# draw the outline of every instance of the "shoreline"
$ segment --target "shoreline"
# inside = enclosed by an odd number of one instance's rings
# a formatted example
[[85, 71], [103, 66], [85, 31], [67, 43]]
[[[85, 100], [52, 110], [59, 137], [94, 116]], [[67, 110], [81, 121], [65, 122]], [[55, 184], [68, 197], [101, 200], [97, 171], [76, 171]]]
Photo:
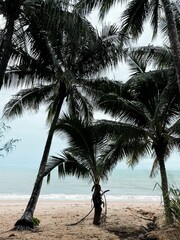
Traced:
[[[47, 201], [91, 201], [92, 195], [92, 194], [87, 195], [73, 194], [41, 194], [39, 198], [40, 200]], [[160, 202], [161, 201], [161, 197], [157, 195], [105, 195], [106, 200], [111, 202], [112, 201], [118, 202], [121, 201], [134, 201], [132, 202], [140, 201], [144, 202], [145, 201], [155, 202], [159, 201]], [[20, 200], [28, 201], [30, 197], [30, 194], [0, 194], [0, 201], [22, 201]]]

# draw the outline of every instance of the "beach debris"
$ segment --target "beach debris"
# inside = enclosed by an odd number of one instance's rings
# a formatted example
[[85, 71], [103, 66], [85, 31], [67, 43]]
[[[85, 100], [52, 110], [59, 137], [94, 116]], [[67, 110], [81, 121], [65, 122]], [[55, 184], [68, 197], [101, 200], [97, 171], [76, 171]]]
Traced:
[[85, 220], [90, 214], [93, 210], [94, 208], [94, 206], [93, 206], [86, 216], [81, 219], [77, 222], [69, 224], [66, 224], [66, 226], [73, 226], [78, 224]]
[[17, 236], [13, 233], [14, 234], [11, 234], [7, 237], [13, 237]]
[[[101, 225], [103, 223], [105, 223], [107, 214], [107, 204], [106, 200], [105, 193], [109, 191], [110, 190], [104, 190], [106, 191], [101, 191], [101, 198], [102, 196], [104, 197], [104, 201], [102, 202], [103, 206], [105, 209], [104, 215], [103, 213], [100, 220]], [[94, 204], [91, 209], [88, 213], [89, 214], [84, 215], [86, 216], [84, 217], [77, 222], [69, 224], [66, 224], [66, 226], [73, 226], [78, 224], [85, 220], [91, 213], [94, 209], [94, 207], [95, 209]]]
[[138, 210], [131, 208], [128, 207], [124, 210], [129, 210], [131, 215], [137, 217], [144, 220], [142, 223], [144, 224], [140, 226], [133, 225], [135, 226], [130, 228], [126, 226], [118, 226], [111, 228], [108, 229], [109, 232], [113, 233], [117, 236], [122, 240], [159, 240], [158, 236], [156, 232], [157, 228], [157, 222], [156, 224], [157, 216], [156, 217], [154, 212], [147, 212], [143, 210], [142, 209]]

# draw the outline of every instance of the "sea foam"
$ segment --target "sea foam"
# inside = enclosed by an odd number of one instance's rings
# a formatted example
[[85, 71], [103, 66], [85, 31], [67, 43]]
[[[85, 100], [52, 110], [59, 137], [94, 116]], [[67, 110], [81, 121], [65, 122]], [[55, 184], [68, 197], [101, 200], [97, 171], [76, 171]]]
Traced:
[[[88, 195], [70, 194], [43, 194], [39, 196], [41, 200], [57, 200], [62, 201], [66, 200], [71, 201], [91, 201], [92, 197], [92, 195]], [[158, 196], [149, 196], [135, 195], [137, 196], [129, 195], [117, 195], [115, 196], [111, 195], [107, 195], [106, 198], [107, 201], [143, 201], [158, 202], [162, 199]], [[0, 200], [28, 200], [30, 197], [30, 195], [24, 194], [25, 195], [15, 194], [0, 194]]]

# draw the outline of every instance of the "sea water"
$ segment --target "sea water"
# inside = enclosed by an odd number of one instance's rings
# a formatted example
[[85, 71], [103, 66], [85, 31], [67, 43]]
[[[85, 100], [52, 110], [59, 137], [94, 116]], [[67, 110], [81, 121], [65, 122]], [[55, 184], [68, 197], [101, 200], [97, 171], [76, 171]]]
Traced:
[[[43, 107], [36, 115], [31, 112], [26, 112], [23, 116], [23, 118], [16, 118], [10, 123], [11, 130], [4, 133], [7, 139], [15, 138], [20, 139], [12, 153], [0, 158], [0, 199], [28, 199], [31, 194], [36, 177], [41, 157], [43, 152], [48, 129], [47, 125], [45, 125], [45, 121], [47, 114]], [[160, 187], [161, 183], [159, 174], [154, 178], [149, 177], [153, 161], [154, 160], [145, 158], [133, 169], [127, 168], [126, 164], [121, 161], [120, 163], [109, 176], [108, 181], [101, 183], [102, 191], [109, 190], [106, 194], [106, 198], [109, 200], [130, 200], [135, 199], [139, 201], [156, 201], [162, 199], [161, 189]], [[47, 184], [45, 177], [40, 197], [41, 199], [64, 200], [91, 200], [92, 192], [91, 193], [92, 183], [87, 180], [78, 179], [74, 177], [67, 177], [63, 179], [58, 178], [57, 170], [52, 172], [50, 184]], [[169, 186], [175, 185], [173, 186], [180, 188], [180, 155], [176, 150], [166, 162]], [[61, 135], [61, 137], [55, 135], [53, 142], [50, 155], [55, 155], [68, 146], [66, 138]], [[1, 92], [0, 112], [2, 112], [4, 105], [17, 90], [13, 88], [9, 93], [5, 90]], [[105, 117], [99, 113], [95, 116], [100, 119]], [[1, 147], [6, 141], [4, 138], [0, 145]]]
[[[161, 199], [162, 197], [160, 185], [161, 183], [159, 174], [154, 178], [149, 178], [150, 171], [143, 169], [122, 169], [116, 168], [109, 176], [109, 180], [101, 183], [102, 191], [110, 190], [106, 194], [106, 198], [113, 201], [120, 200], [132, 200], [134, 199], [140, 201], [156, 201]], [[92, 183], [88, 180], [84, 179], [79, 179], [72, 177], [58, 178], [57, 171], [54, 171], [51, 176], [50, 184], [47, 184], [47, 180], [45, 177], [43, 184], [40, 197], [41, 199], [54, 200], [91, 200], [92, 193], [91, 191], [92, 187]], [[20, 167], [20, 169], [16, 168], [9, 168], [11, 169], [3, 168], [0, 169], [0, 200], [13, 199], [29, 199], [37, 173], [37, 169], [27, 168]], [[167, 171], [169, 183], [170, 186], [180, 187], [180, 179], [178, 170], [170, 170], [172, 171]]]

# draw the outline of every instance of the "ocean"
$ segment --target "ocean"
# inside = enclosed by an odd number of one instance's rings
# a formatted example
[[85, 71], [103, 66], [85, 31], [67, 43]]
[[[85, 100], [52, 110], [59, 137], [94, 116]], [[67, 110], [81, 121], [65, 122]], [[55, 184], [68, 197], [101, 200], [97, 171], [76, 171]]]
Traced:
[[[11, 127], [10, 131], [3, 133], [8, 140], [12, 138], [21, 140], [16, 145], [12, 152], [2, 157], [0, 155], [0, 199], [27, 199], [30, 197], [35, 179], [47, 136], [48, 127], [45, 125], [46, 113], [43, 108], [36, 114], [26, 112], [22, 118], [17, 118], [7, 125]], [[101, 184], [103, 191], [109, 190], [106, 194], [106, 198], [113, 201], [120, 200], [131, 200], [135, 199], [140, 201], [154, 201], [161, 200], [160, 178], [159, 175], [155, 178], [150, 178], [149, 176], [152, 165], [152, 159], [144, 158], [133, 170], [125, 165], [122, 160], [109, 176], [109, 180]], [[64, 200], [91, 200], [92, 191], [91, 193], [92, 184], [87, 180], [78, 179], [71, 177], [67, 177], [63, 179], [59, 179], [57, 175], [57, 171], [54, 171], [51, 180], [50, 184], [47, 184], [45, 178], [40, 197], [41, 199]], [[180, 188], [180, 156], [177, 150], [171, 154], [170, 159], [166, 162], [169, 184]], [[55, 155], [63, 149], [67, 147], [67, 139], [63, 136], [54, 136], [53, 142], [50, 155]], [[13, 89], [8, 92], [7, 90], [1, 91], [1, 97], [0, 110], [3, 109], [4, 105], [8, 100], [17, 90]], [[7, 141], [2, 137], [0, 147]], [[99, 112], [96, 117], [103, 118], [104, 114], [102, 117]]]
[[[109, 181], [101, 183], [102, 191], [109, 190], [106, 194], [106, 199], [112, 201], [127, 200], [150, 201], [158, 201], [162, 199], [161, 193], [160, 182], [160, 178], [159, 174], [156, 178], [149, 178], [149, 170], [137, 169], [115, 169], [109, 176]], [[45, 177], [40, 197], [40, 199], [53, 200], [64, 200], [87, 201], [91, 200], [92, 192], [91, 193], [92, 183], [87, 180], [78, 179], [73, 177], [58, 178], [57, 170], [56, 172], [55, 170], [51, 176], [51, 180], [49, 184], [47, 184], [47, 180]], [[21, 199], [28, 199], [31, 193], [35, 179], [37, 170], [29, 168], [14, 169], [10, 168], [11, 169], [0, 168], [0, 200]], [[180, 179], [178, 170], [172, 170], [168, 172], [168, 178], [170, 186], [180, 187]]]

